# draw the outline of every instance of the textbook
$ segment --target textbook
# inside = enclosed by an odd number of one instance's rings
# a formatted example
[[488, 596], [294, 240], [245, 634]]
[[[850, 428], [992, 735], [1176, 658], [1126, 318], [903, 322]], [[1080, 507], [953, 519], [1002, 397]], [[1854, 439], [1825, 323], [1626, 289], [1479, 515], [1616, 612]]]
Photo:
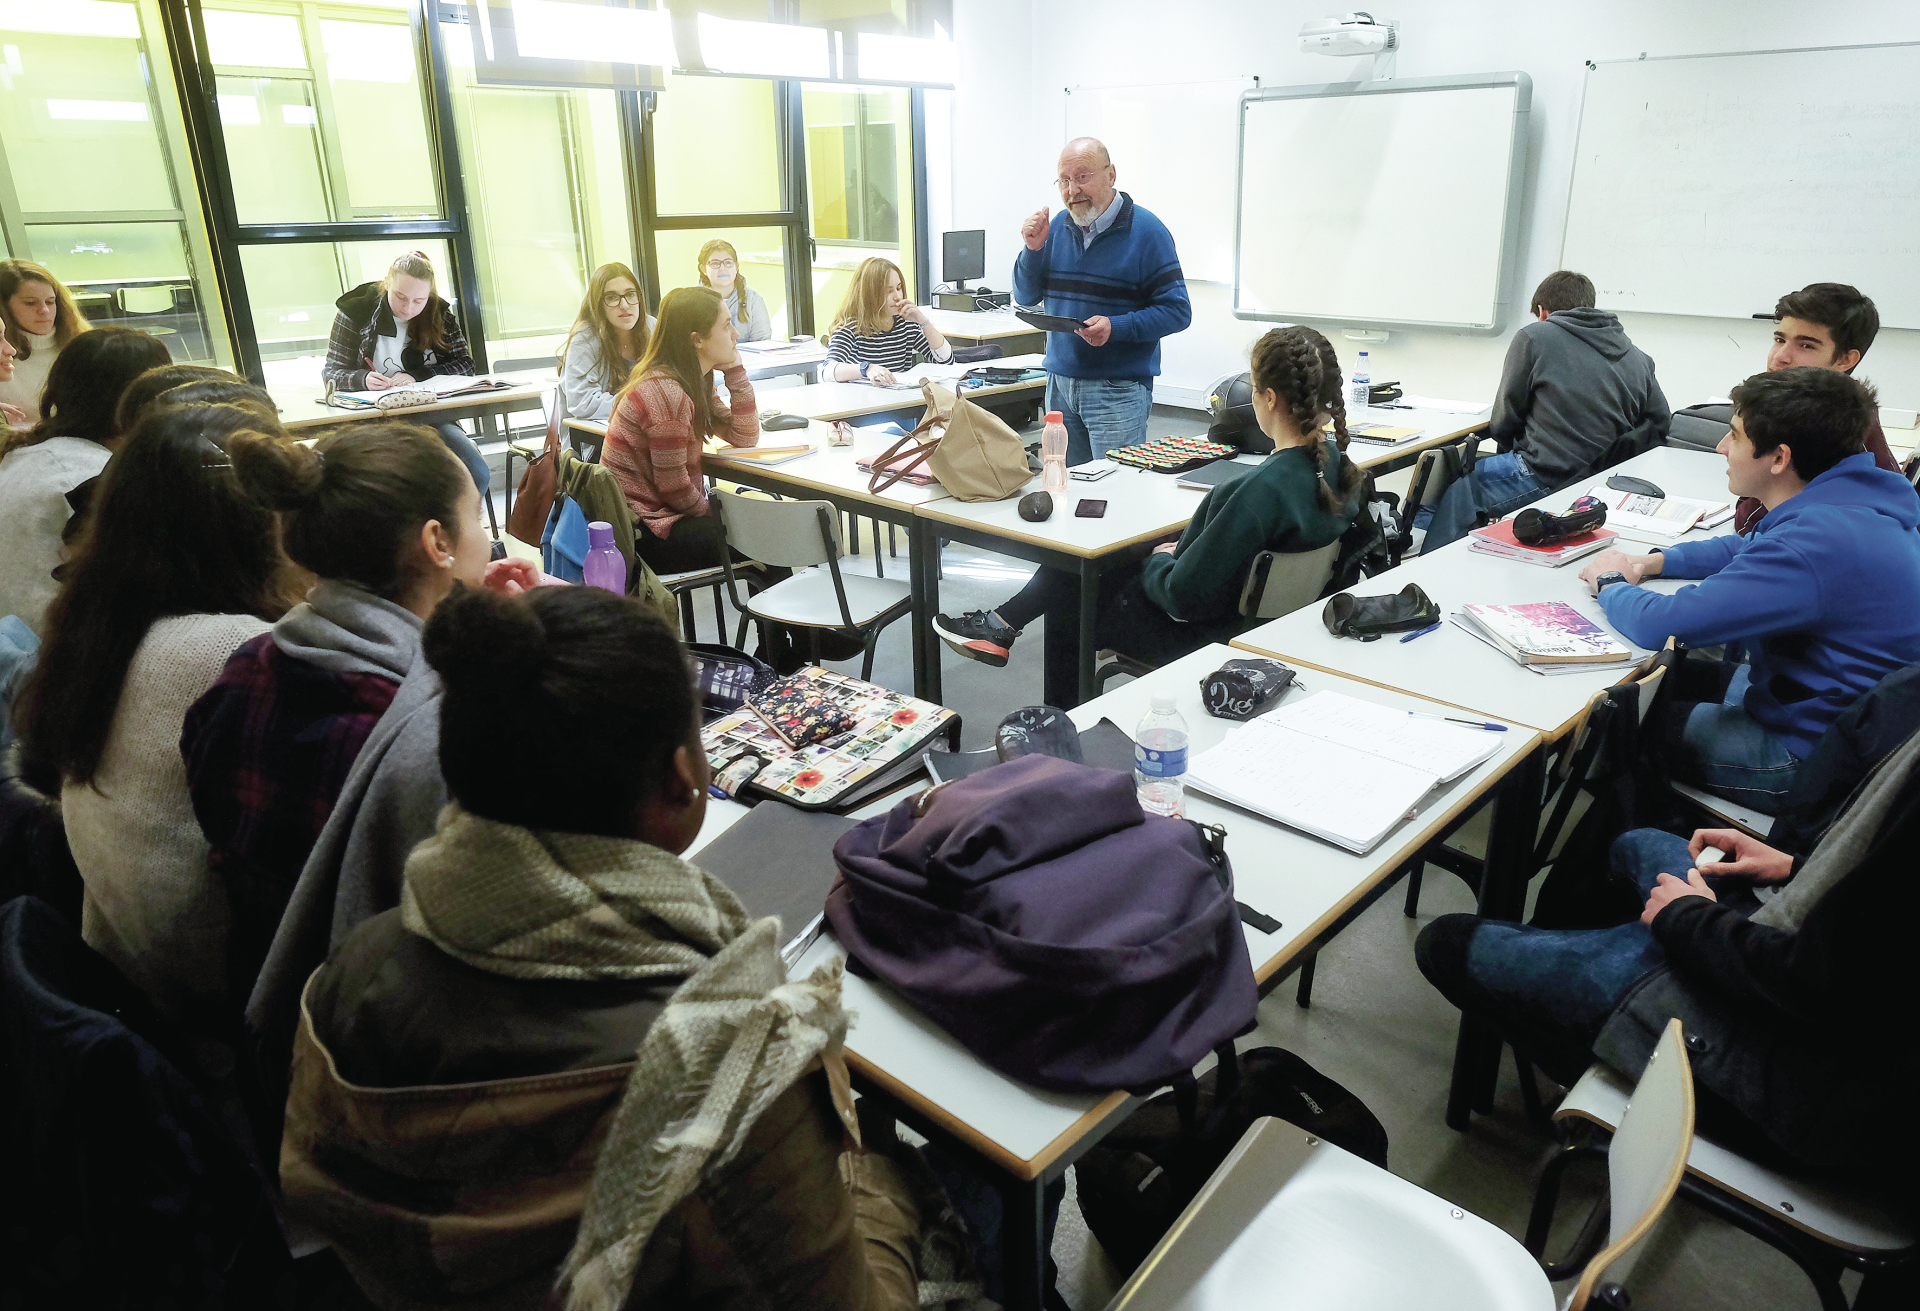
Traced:
[[1479, 552], [1547, 567], [1556, 567], [1605, 548], [1619, 535], [1604, 526], [1550, 545], [1532, 546], [1520, 542], [1515, 538], [1512, 518], [1470, 531], [1470, 548]]
[[1429, 719], [1327, 690], [1255, 718], [1188, 762], [1187, 786], [1363, 855], [1418, 809], [1430, 793], [1486, 760], [1501, 747], [1505, 735]]
[[1550, 664], [1601, 664], [1627, 660], [1633, 652], [1600, 626], [1564, 602], [1548, 601], [1509, 605], [1464, 605], [1460, 619], [1521, 665]]
[[708, 445], [704, 453], [714, 456], [751, 462], [763, 466], [775, 466], [814, 452], [815, 447], [808, 443], [768, 446], [738, 447], [722, 442]]
[[1424, 434], [1424, 429], [1393, 426], [1384, 424], [1362, 423], [1348, 424], [1348, 432], [1351, 440], [1380, 445], [1396, 445], [1416, 438]]
[[1260, 461], [1244, 463], [1227, 458], [1178, 475], [1177, 485], [1184, 488], [1204, 491], [1252, 474], [1260, 468]]
[[721, 880], [738, 895], [752, 918], [776, 915], [781, 919], [782, 957], [789, 970], [812, 944], [822, 930], [824, 903], [837, 875], [831, 848], [855, 821], [839, 816], [807, 812], [784, 806], [759, 805], [691, 858], [701, 869]]
[[1709, 501], [1671, 495], [1659, 498], [1614, 490], [1602, 484], [1590, 488], [1584, 495], [1598, 498], [1607, 507], [1607, 523], [1618, 528], [1670, 541], [1677, 539], [1696, 526], [1715, 527], [1732, 517], [1734, 506], [1728, 501]]
[[326, 399], [326, 403], [340, 408], [363, 409], [376, 409], [379, 399], [396, 391], [426, 390], [433, 393], [436, 400], [441, 400], [508, 390], [517, 385], [504, 379], [461, 375], [438, 375], [426, 379], [383, 390], [335, 390]]

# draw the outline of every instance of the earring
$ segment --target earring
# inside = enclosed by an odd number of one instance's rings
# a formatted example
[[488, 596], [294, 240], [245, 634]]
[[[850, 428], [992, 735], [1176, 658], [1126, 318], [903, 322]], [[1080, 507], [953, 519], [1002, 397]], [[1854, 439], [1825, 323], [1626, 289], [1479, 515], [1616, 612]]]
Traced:
[[454, 562], [454, 557], [448, 555], [439, 562], [442, 568], [450, 568]]

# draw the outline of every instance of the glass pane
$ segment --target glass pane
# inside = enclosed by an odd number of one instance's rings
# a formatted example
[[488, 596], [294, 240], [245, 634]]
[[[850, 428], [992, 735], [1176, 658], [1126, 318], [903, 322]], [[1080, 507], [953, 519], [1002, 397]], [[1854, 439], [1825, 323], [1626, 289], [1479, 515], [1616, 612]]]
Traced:
[[217, 65], [305, 70], [309, 67], [299, 19], [289, 14], [267, 14], [208, 8], [202, 14], [212, 61]]
[[670, 230], [655, 233], [664, 291], [680, 286], [699, 285], [698, 252], [709, 239], [720, 238], [732, 243], [739, 255], [738, 277], [765, 301], [773, 324], [773, 337], [780, 340], [790, 335], [784, 260], [784, 229], [776, 227], [757, 228]]
[[217, 97], [239, 222], [246, 224], [289, 222], [326, 222], [332, 219], [325, 180], [320, 137], [310, 82], [288, 78], [254, 78], [218, 77]]
[[814, 273], [816, 319], [823, 324], [836, 312], [860, 260], [877, 254], [898, 262], [913, 294], [924, 300], [927, 289], [913, 286], [915, 217], [912, 208], [913, 189], [909, 91], [898, 88], [837, 87], [809, 84], [802, 93], [812, 227], [816, 242]]
[[377, 242], [241, 246], [239, 250], [267, 385], [318, 385], [338, 298], [349, 288], [383, 277], [393, 258], [409, 249], [423, 250], [435, 267], [439, 294], [451, 300], [448, 252], [444, 241], [385, 239]]
[[177, 206], [156, 106], [151, 96], [142, 55], [138, 11], [133, 4], [52, 0], [37, 5], [7, 5], [0, 40], [0, 130], [20, 207], [28, 213], [91, 210], [172, 210]]
[[438, 217], [441, 213], [412, 36], [403, 17], [396, 21], [352, 21], [324, 18], [319, 24], [340, 156], [345, 168], [344, 187], [349, 209], [342, 219]]
[[136, 328], [162, 338], [177, 362], [214, 364], [216, 354], [208, 310], [218, 317], [218, 306], [202, 306], [193, 281], [182, 224], [175, 222], [118, 223], [114, 222], [29, 225], [27, 257], [44, 265], [70, 289], [85, 316], [96, 326]]
[[742, 213], [777, 211], [783, 208], [779, 141], [775, 111], [775, 85], [772, 81], [706, 76], [679, 76], [666, 71], [654, 118], [656, 210], [662, 214]]

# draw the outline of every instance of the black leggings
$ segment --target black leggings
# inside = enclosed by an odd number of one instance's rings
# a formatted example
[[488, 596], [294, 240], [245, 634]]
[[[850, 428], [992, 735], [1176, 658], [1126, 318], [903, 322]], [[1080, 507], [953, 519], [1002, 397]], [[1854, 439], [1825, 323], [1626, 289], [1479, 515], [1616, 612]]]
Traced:
[[[640, 521], [635, 524], [635, 553], [657, 574], [663, 575], [716, 567], [723, 563], [724, 535], [719, 521], [711, 515], [697, 516], [686, 515], [677, 519], [663, 539]], [[791, 569], [767, 567], [758, 572], [766, 585], [791, 577]], [[736, 550], [730, 553], [737, 564], [747, 559]]]

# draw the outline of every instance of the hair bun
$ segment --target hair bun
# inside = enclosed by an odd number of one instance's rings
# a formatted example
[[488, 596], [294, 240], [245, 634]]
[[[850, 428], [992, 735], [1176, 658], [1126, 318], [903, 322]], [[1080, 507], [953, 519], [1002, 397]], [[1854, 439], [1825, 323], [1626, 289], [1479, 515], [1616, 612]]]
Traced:
[[440, 675], [450, 694], [502, 692], [521, 689], [538, 680], [548, 663], [547, 637], [544, 625], [532, 607], [482, 589], [460, 587], [436, 608], [422, 635], [423, 650], [430, 664]]
[[[276, 511], [295, 511], [309, 507], [319, 499], [325, 480], [325, 466], [318, 452], [300, 444], [280, 440], [263, 432], [245, 428], [234, 431], [224, 445], [242, 487], [250, 498]], [[194, 408], [251, 411], [247, 405]]]

